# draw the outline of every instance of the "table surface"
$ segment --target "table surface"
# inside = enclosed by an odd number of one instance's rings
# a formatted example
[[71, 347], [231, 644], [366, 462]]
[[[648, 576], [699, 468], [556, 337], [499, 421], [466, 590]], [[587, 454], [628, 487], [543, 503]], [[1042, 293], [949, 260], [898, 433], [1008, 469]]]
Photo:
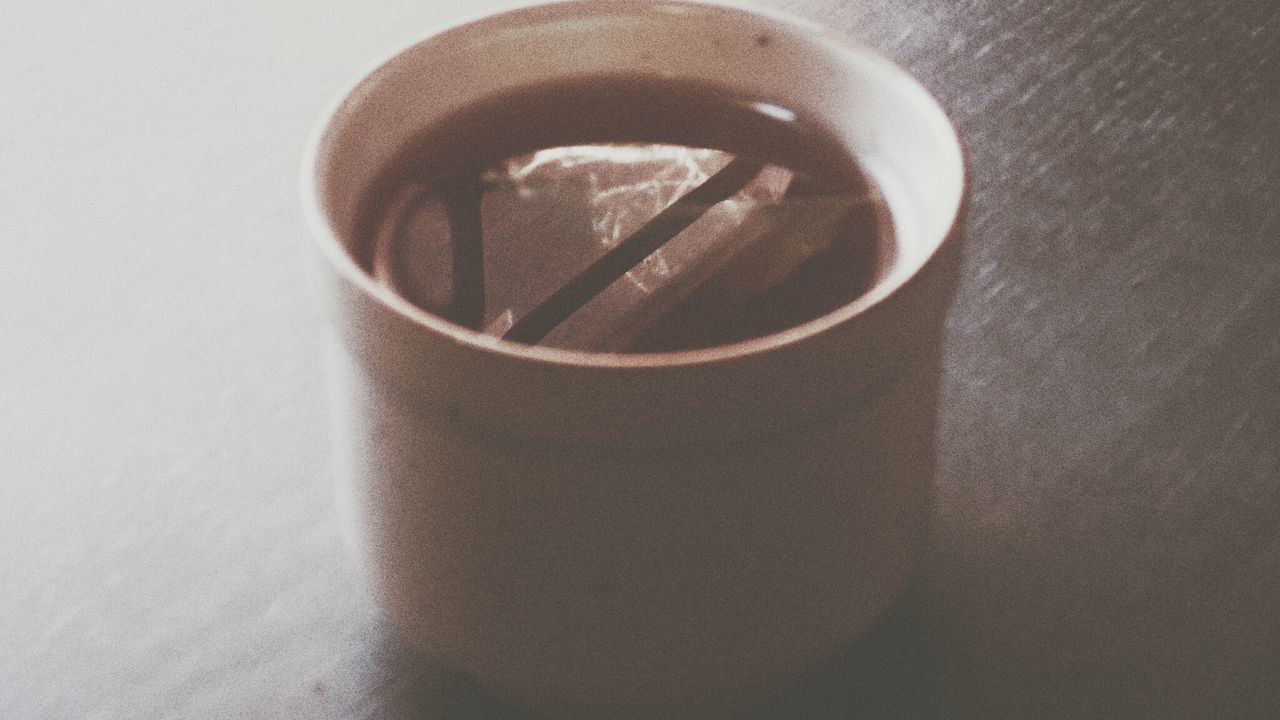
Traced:
[[[953, 116], [968, 144], [974, 180], [963, 285], [949, 323], [933, 543], [912, 592], [872, 636], [742, 718], [1269, 718], [1280, 717], [1280, 5], [1270, 0], [815, 0], [769, 3], [847, 31], [881, 49], [921, 78]], [[324, 367], [296, 183], [302, 148], [314, 120], [341, 86], [388, 50], [463, 12], [461, 2], [203, 3], [19, 3], [7, 4], [0, 53], [0, 504], [0, 718], [524, 718], [411, 651], [372, 605], [344, 550], [329, 488]], [[468, 1], [468, 14], [495, 5]]]

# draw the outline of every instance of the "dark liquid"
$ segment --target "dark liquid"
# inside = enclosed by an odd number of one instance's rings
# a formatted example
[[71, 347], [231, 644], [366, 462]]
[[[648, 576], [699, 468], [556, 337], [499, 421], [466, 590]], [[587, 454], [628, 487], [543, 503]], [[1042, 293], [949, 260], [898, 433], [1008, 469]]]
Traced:
[[721, 87], [644, 77], [600, 77], [514, 91], [489, 98], [435, 126], [408, 144], [368, 192], [362, 212], [363, 240], [359, 260], [376, 277], [419, 306], [456, 323], [515, 341], [590, 350], [663, 351], [713, 346], [772, 334], [821, 316], [855, 300], [875, 284], [892, 258], [891, 230], [885, 205], [850, 155], [823, 127], [776, 105], [737, 95]]

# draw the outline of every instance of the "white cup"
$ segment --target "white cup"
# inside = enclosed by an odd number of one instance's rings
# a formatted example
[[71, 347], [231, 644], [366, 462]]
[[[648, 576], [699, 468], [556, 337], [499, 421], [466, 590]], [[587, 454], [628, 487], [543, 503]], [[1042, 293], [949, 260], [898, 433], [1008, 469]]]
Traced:
[[[943, 323], [956, 283], [966, 182], [961, 146], [942, 110], [914, 80], [877, 54], [813, 25], [769, 12], [688, 0], [576, 1], [513, 10], [447, 28], [397, 53], [351, 88], [323, 122], [304, 169], [304, 203], [325, 261], [325, 295], [337, 333], [334, 358], [335, 466], [349, 508], [354, 541], [384, 606], [422, 648], [504, 696], [556, 718], [704, 717], [754, 699], [853, 640], [888, 606], [912, 569], [928, 517]], [[856, 158], [887, 200], [897, 245], [893, 266], [869, 293], [841, 309], [782, 333], [727, 346], [678, 353], [618, 355], [533, 347], [498, 341], [434, 316], [377, 283], [355, 258], [361, 193], [418, 132], [497, 92], [554, 81], [622, 72], [718, 83], [821, 119]]]

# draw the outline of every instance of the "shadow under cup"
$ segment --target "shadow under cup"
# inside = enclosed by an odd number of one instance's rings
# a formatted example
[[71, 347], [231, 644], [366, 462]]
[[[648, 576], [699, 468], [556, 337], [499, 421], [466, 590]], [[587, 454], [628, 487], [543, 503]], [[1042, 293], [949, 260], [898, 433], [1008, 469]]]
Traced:
[[[960, 145], [944, 114], [922, 88], [889, 61], [810, 25], [774, 15], [701, 2], [564, 2], [509, 12], [444, 30], [396, 54], [353, 87], [325, 121], [304, 168], [304, 203], [325, 259], [325, 297], [334, 327], [335, 468], [354, 543], [382, 602], [420, 647], [516, 702], [557, 717], [702, 717], [750, 701], [848, 643], [871, 625], [899, 591], [924, 537], [934, 462], [934, 434], [943, 322], [955, 288], [965, 181]], [[375, 281], [360, 262], [360, 201], [379, 174], [422, 131], [497, 93], [553, 82], [626, 73], [723, 85], [823, 121], [884, 196], [894, 230], [894, 261], [869, 291], [834, 312], [780, 333], [729, 345], [673, 353], [615, 354], [557, 349], [499, 341], [430, 314]]]

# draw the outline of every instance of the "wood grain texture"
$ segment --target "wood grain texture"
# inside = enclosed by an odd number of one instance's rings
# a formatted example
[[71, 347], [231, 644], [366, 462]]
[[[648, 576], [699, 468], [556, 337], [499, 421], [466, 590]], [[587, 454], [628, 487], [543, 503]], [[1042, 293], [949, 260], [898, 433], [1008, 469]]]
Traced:
[[[1280, 389], [1280, 7], [1266, 0], [1159, 0], [770, 2], [862, 37], [914, 71], [951, 112], [968, 144], [974, 184], [966, 278], [950, 324], [934, 549], [914, 594], [871, 640], [742, 717], [1265, 718], [1280, 716]], [[7, 6], [0, 62], [0, 556], [0, 718], [480, 718], [521, 716], [407, 651], [371, 606], [345, 554], [329, 487], [320, 322], [306, 272], [308, 247], [295, 187], [303, 142], [326, 102], [371, 61], [460, 10], [460, 3], [232, 3], [210, 8], [139, 1], [127, 7]]]

